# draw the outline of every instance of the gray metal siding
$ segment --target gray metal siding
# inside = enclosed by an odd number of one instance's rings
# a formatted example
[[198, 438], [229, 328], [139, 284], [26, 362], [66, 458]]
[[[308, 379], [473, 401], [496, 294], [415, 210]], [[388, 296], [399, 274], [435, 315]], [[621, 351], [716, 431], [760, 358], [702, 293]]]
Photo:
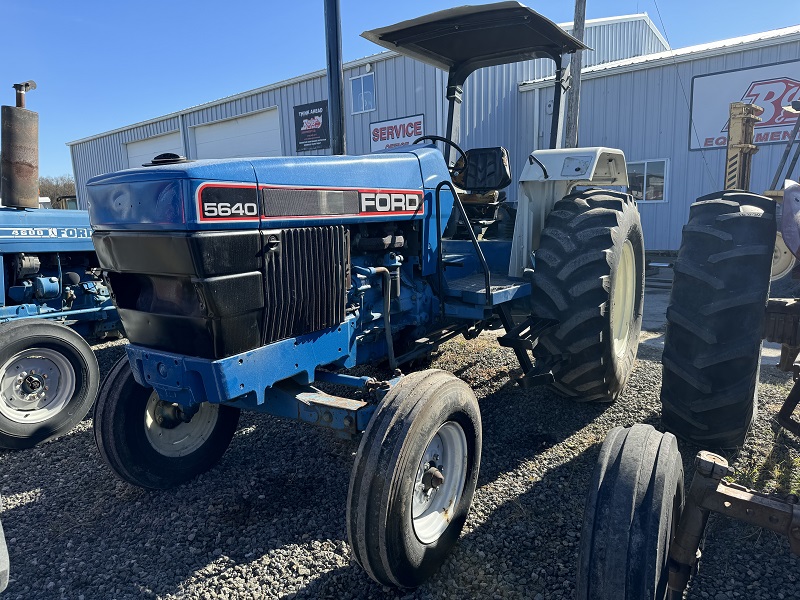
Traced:
[[370, 130], [371, 123], [420, 114], [424, 114], [425, 134], [442, 134], [445, 128], [446, 108], [445, 91], [446, 77], [443, 72], [431, 66], [400, 56], [395, 56], [388, 59], [371, 63], [375, 78], [376, 110], [363, 113], [351, 114], [352, 101], [350, 87], [350, 78], [367, 73], [365, 66], [345, 70], [345, 97], [347, 152], [354, 155], [371, 153]]
[[[679, 247], [682, 226], [688, 218], [689, 205], [698, 197], [722, 189], [725, 157], [725, 148], [689, 151], [689, 106], [692, 80], [694, 76], [796, 60], [800, 54], [800, 43], [793, 42], [757, 49], [729, 53], [719, 56], [584, 80], [582, 90], [579, 141], [582, 146], [606, 146], [623, 149], [629, 162], [665, 158], [669, 160], [666, 191], [667, 201], [663, 203], [639, 202], [647, 248], [653, 250], [675, 250]], [[769, 186], [783, 148], [781, 144], [761, 145], [753, 160], [751, 190], [761, 192]], [[520, 106], [530, 106], [534, 91], [520, 93], [526, 99]]]
[[[71, 146], [79, 202], [85, 207], [86, 181], [94, 176], [127, 167], [124, 144], [175, 131], [182, 131], [184, 148], [191, 155], [190, 128], [278, 106], [281, 125], [282, 148], [285, 155], [296, 155], [293, 106], [328, 99], [325, 76], [311, 75], [301, 81], [204, 107], [146, 125], [134, 127]], [[371, 65], [375, 74], [376, 111], [351, 115], [350, 77], [366, 73], [365, 66], [344, 69], [347, 149], [349, 154], [370, 153], [369, 123], [424, 113], [426, 133], [445, 133], [446, 101], [444, 97], [446, 74], [430, 66], [397, 55], [386, 57], [377, 56]], [[462, 120], [462, 141], [468, 146], [506, 145], [518, 159], [529, 150], [529, 141], [515, 123], [518, 99], [517, 84], [522, 81], [541, 78], [553, 73], [552, 61], [539, 60], [484, 69], [472, 75], [465, 86], [464, 116]], [[658, 39], [643, 20], [588, 25], [585, 40], [596, 50], [586, 53], [584, 62], [587, 66], [640, 55]], [[311, 151], [303, 155], [324, 154], [329, 151]]]
[[173, 117], [164, 120], [135, 127], [100, 138], [71, 146], [71, 151], [75, 168], [75, 179], [80, 208], [86, 208], [86, 191], [85, 184], [91, 177], [127, 167], [127, 154], [125, 148], [126, 143], [145, 139], [174, 132], [180, 130], [179, 117]]
[[[529, 153], [538, 148], [546, 147], [549, 140], [549, 115], [544, 115], [547, 99], [552, 99], [552, 91], [542, 97], [540, 112], [547, 123], [539, 127], [539, 135], [535, 136], [532, 118], [534, 92], [524, 92], [521, 99], [516, 83], [554, 76], [555, 66], [552, 60], [540, 59], [482, 69], [472, 74], [465, 83], [462, 116], [461, 142], [464, 148], [503, 146], [509, 151], [514, 180], [507, 190], [508, 198], [515, 201], [518, 178]], [[594, 50], [584, 52], [583, 65], [587, 67], [638, 56], [654, 51], [667, 49], [643, 19], [587, 26], [583, 40]]]

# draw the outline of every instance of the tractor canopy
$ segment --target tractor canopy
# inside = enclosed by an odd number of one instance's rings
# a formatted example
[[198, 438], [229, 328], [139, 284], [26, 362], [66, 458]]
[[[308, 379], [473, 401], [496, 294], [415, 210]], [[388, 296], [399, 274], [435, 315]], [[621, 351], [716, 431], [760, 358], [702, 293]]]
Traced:
[[[457, 7], [385, 27], [363, 32], [363, 37], [379, 45], [449, 72], [446, 95], [448, 102], [447, 138], [457, 144], [460, 136], [460, 114], [464, 83], [470, 74], [480, 68], [543, 58], [554, 60], [556, 66], [555, 89], [551, 148], [557, 147], [556, 130], [560, 120], [562, 91], [564, 71], [562, 63], [563, 55], [590, 48], [548, 19], [514, 0], [483, 5]], [[444, 155], [450, 163], [450, 147]]]
[[560, 61], [560, 57], [588, 47], [548, 19], [518, 2], [509, 1], [484, 5], [459, 7], [441, 11], [386, 27], [363, 32], [361, 36], [384, 47], [449, 72], [451, 85], [462, 85], [468, 75], [479, 68], [542, 58]]

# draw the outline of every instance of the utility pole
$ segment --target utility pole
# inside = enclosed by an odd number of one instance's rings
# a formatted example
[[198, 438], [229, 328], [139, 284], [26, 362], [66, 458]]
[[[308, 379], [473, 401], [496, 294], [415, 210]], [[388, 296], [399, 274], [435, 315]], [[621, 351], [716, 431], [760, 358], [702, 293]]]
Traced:
[[[578, 144], [578, 129], [582, 60], [582, 50], [577, 50], [571, 57], [570, 67], [571, 83], [568, 95], [566, 122], [565, 148], [576, 148]], [[584, 36], [586, 4], [586, 0], [576, 0], [572, 36], [583, 42]]]

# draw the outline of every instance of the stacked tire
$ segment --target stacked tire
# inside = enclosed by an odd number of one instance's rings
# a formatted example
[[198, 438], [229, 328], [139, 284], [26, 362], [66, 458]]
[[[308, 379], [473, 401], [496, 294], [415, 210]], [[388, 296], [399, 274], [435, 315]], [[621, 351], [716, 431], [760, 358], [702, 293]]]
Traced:
[[732, 448], [741, 446], [757, 413], [757, 391], [765, 308], [769, 293], [771, 263], [776, 235], [775, 202], [765, 197], [744, 192], [721, 192], [700, 198], [691, 206], [689, 220], [683, 229], [682, 241], [674, 269], [674, 281], [667, 314], [661, 397], [663, 426], [678, 436], [704, 447]]

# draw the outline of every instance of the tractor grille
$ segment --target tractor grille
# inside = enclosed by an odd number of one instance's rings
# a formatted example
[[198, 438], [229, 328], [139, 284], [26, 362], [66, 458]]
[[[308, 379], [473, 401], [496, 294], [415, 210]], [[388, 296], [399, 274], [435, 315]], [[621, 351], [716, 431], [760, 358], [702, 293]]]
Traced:
[[346, 297], [349, 278], [349, 242], [347, 230], [342, 226], [329, 226], [270, 230], [262, 231], [265, 271], [264, 344], [320, 330], [338, 325], [344, 321]]

